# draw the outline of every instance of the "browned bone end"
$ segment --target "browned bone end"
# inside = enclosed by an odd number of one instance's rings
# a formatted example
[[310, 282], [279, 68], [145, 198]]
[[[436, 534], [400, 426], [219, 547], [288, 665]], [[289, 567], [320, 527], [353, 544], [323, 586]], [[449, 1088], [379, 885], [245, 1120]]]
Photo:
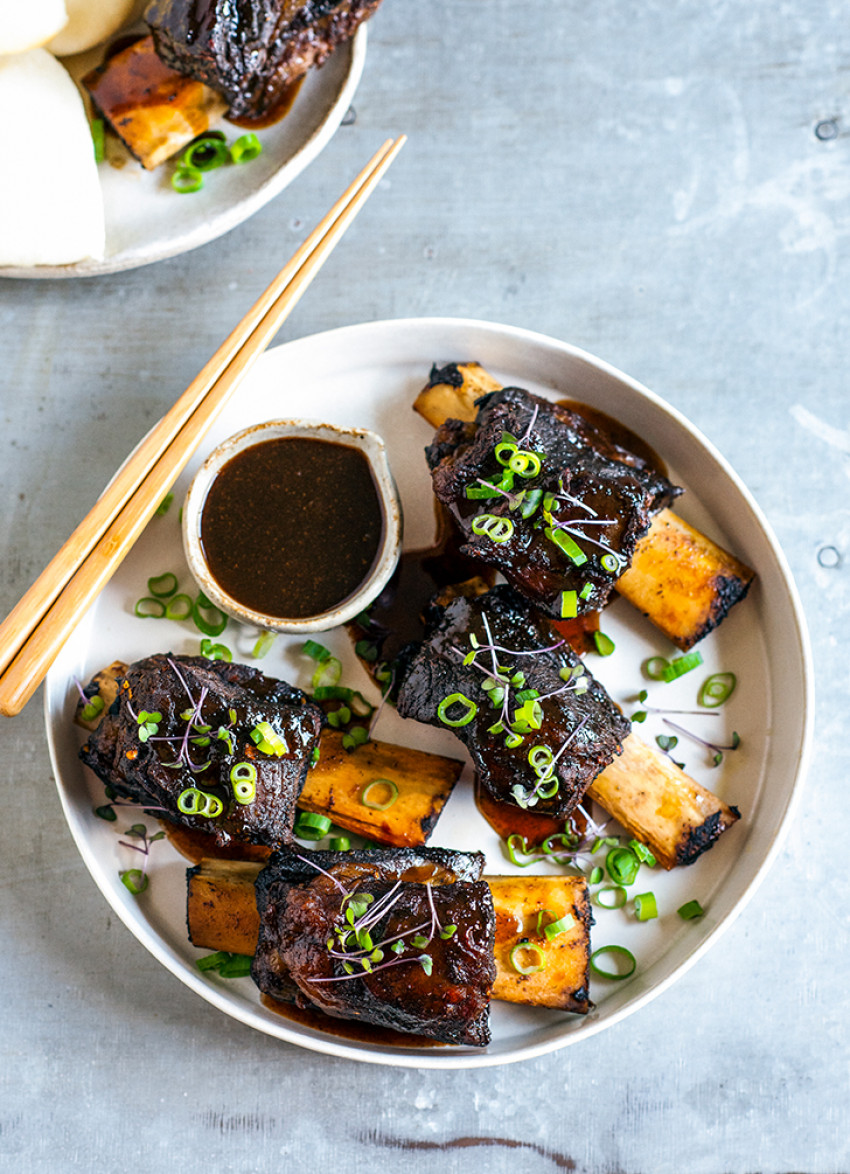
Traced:
[[[687, 651], [721, 623], [733, 605], [745, 597], [755, 572], [666, 508], [658, 513], [648, 531], [638, 542], [630, 568], [618, 580], [615, 588], [680, 648]], [[414, 409], [437, 429], [449, 418], [471, 423], [476, 418], [475, 399], [502, 386], [477, 363], [455, 363], [433, 368], [428, 383], [414, 402]]]
[[668, 509], [664, 509], [654, 518], [649, 530], [638, 542], [631, 565], [617, 582], [616, 589], [655, 624], [679, 648], [686, 651], [716, 628], [734, 605], [744, 598], [754, 577], [753, 571]]
[[489, 392], [499, 390], [502, 385], [487, 373], [478, 362], [452, 363], [442, 367], [433, 366], [428, 383], [414, 402], [413, 408], [436, 429], [449, 418], [470, 422], [476, 418], [475, 400]]
[[638, 840], [646, 845], [665, 869], [692, 863], [717, 840], [722, 833], [741, 817], [737, 808], [727, 805], [710, 791], [691, 778], [670, 760], [632, 734], [624, 741], [622, 753], [593, 782], [587, 793]]
[[[496, 911], [495, 976], [493, 999], [585, 1013], [591, 1008], [588, 992], [591, 914], [585, 878], [573, 876], [534, 877], [487, 877]], [[199, 948], [251, 955], [255, 954], [260, 921], [256, 906], [254, 884], [262, 865], [210, 859], [187, 871], [187, 924], [190, 943]], [[525, 937], [541, 948], [547, 963], [538, 974], [521, 976], [510, 963], [511, 950]], [[538, 914], [546, 910], [544, 924], [571, 914], [575, 923], [550, 941], [537, 934]]]
[[[329, 816], [337, 826], [383, 843], [401, 847], [417, 847], [425, 844], [463, 769], [463, 761], [387, 743], [370, 741], [349, 753], [343, 746], [343, 733], [326, 729], [321, 734], [319, 760], [309, 773], [298, 801], [299, 809]], [[382, 778], [392, 779], [398, 789], [397, 799], [384, 811], [373, 810], [362, 803], [362, 792], [369, 783]]]

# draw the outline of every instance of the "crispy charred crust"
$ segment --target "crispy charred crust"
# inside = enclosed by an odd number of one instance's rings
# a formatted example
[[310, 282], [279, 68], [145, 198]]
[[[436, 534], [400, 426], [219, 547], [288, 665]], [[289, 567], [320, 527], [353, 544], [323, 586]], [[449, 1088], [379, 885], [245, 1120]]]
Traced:
[[321, 65], [336, 46], [351, 38], [360, 24], [376, 10], [381, 0], [153, 0], [144, 13], [162, 60], [175, 69], [206, 84], [223, 94], [230, 104], [230, 113], [235, 116], [260, 117], [275, 105], [284, 87], [314, 66]]
[[[212, 833], [219, 844], [226, 845], [235, 840], [276, 845], [290, 840], [297, 799], [305, 780], [313, 747], [317, 744], [323, 718], [321, 710], [296, 689], [246, 666], [198, 658], [158, 654], [131, 665], [120, 681], [116, 700], [81, 750], [80, 757], [117, 794], [189, 828]], [[199, 724], [210, 726], [210, 745], [190, 748], [195, 763], [206, 762], [203, 770], [192, 771], [183, 763], [173, 768], [189, 723], [179, 715], [192, 705], [186, 691], [187, 685], [194, 701], [204, 698]], [[217, 819], [184, 814], [176, 807], [180, 794], [191, 786], [218, 797], [225, 808]], [[251, 761], [257, 769], [256, 796], [248, 805], [235, 803], [230, 782], [231, 767], [239, 761]], [[286, 740], [287, 752], [280, 757], [259, 753], [249, 735], [261, 720], [268, 722]], [[137, 717], [143, 711], [161, 714], [155, 739], [141, 742]], [[234, 750], [215, 734], [221, 726], [232, 730]]]
[[[264, 994], [336, 1016], [426, 1036], [446, 1043], [479, 1046], [489, 1043], [489, 1005], [495, 973], [493, 950], [495, 917], [490, 889], [484, 880], [462, 879], [457, 873], [476, 874], [484, 863], [480, 854], [403, 850], [386, 852], [306, 853], [279, 852], [259, 876], [256, 888], [261, 930], [251, 976]], [[326, 945], [341, 922], [344, 894], [372, 895], [375, 908], [385, 898], [385, 911], [371, 930], [374, 941], [392, 941], [437, 917], [440, 926], [455, 925], [457, 930], [446, 939], [432, 929], [426, 946], [433, 970], [427, 975], [416, 959], [422, 947], [407, 945], [408, 960], [390, 959], [397, 965], [376, 965], [371, 973], [348, 974]]]
[[432, 367], [428, 383], [417, 397], [413, 405], [415, 411], [436, 429], [452, 418], [458, 423], [474, 421], [476, 413], [475, 403], [481, 396], [499, 388], [499, 384], [478, 362], [464, 362]]
[[431, 369], [427, 385], [428, 389], [441, 384], [445, 384], [454, 388], [461, 388], [464, 384], [464, 374], [457, 363], [450, 363], [442, 367], [434, 364]]
[[676, 850], [676, 865], [687, 865], [691, 864], [715, 843], [722, 833], [741, 817], [738, 807], [731, 805], [728, 809], [735, 817], [731, 819], [721, 811], [715, 812], [709, 816], [703, 824], [690, 830], [686, 837], [678, 846]]
[[[398, 714], [444, 728], [438, 712], [441, 701], [457, 692], [478, 706], [469, 723], [451, 729], [466, 746], [484, 787], [497, 801], [517, 804], [512, 789], [518, 782], [531, 789], [537, 779], [527, 761], [528, 749], [537, 744], [548, 746], [555, 755], [567, 743], [569, 748], [557, 761], [558, 793], [538, 800], [535, 812], [566, 819], [595, 778], [618, 754], [631, 726], [585, 668], [589, 688], [583, 693], [565, 689], [560, 670], [581, 667], [581, 661], [563, 640], [512, 588], [501, 584], [482, 596], [453, 599], [445, 609], [431, 609], [429, 635], [411, 660], [398, 695]], [[499, 662], [525, 674], [523, 689], [534, 689], [542, 699], [542, 726], [518, 748], [506, 748], [503, 734], [488, 732], [499, 716], [481, 685], [484, 677], [474, 664], [463, 665], [472, 634], [482, 646], [488, 644], [485, 619], [495, 643], [522, 656], [499, 652]]]
[[[607, 435], [574, 410], [513, 387], [486, 394], [476, 401], [477, 415], [472, 425], [451, 418], [442, 423], [426, 453], [436, 497], [452, 511], [465, 539], [461, 552], [499, 569], [511, 583], [551, 618], [561, 618], [561, 592], [574, 590], [579, 614], [599, 610], [613, 593], [617, 573], [601, 565], [604, 556], [618, 558], [620, 570], [630, 563], [638, 540], [648, 531], [653, 514], [666, 506], [681, 492], [642, 458], [614, 443]], [[543, 462], [539, 474], [512, 487], [538, 490], [558, 496], [551, 508], [555, 518], [547, 526], [542, 505], [526, 520], [504, 492], [486, 500], [467, 499], [466, 489], [499, 482], [505, 471], [494, 453], [505, 433], [521, 441], [523, 449], [538, 454]], [[504, 521], [511, 528], [507, 537], [496, 542], [487, 533], [475, 534], [471, 524], [482, 512]], [[578, 565], [554, 543], [548, 527], [568, 524], [568, 532], [586, 558]]]

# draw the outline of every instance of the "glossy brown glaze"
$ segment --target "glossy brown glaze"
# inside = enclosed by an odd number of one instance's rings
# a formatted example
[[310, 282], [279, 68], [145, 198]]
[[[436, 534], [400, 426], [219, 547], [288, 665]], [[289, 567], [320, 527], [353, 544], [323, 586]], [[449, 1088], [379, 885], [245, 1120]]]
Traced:
[[306, 1027], [342, 1038], [366, 1044], [415, 1048], [430, 1048], [446, 1046], [439, 1041], [415, 1034], [402, 1032], [361, 1022], [331, 1017], [314, 1008], [300, 1007], [292, 1003], [283, 1002], [265, 994], [260, 995], [261, 1004], [276, 1015]]
[[501, 802], [495, 799], [476, 777], [474, 792], [475, 803], [482, 816], [504, 841], [513, 834], [522, 835], [529, 846], [540, 844], [547, 837], [564, 832], [565, 828], [580, 837], [586, 826], [586, 820], [578, 810], [574, 810], [566, 820], [538, 814], [530, 810], [523, 810], [513, 803]]
[[645, 466], [667, 478], [668, 469], [666, 464], [657, 453], [646, 441], [615, 418], [585, 403], [568, 398], [563, 398], [557, 401], [557, 405], [580, 417], [588, 424], [595, 434], [597, 445], [612, 458], [627, 463], [633, 463], [636, 456]]
[[229, 115], [228, 121], [238, 127], [248, 130], [256, 130], [268, 127], [282, 120], [291, 110], [304, 79], [299, 77], [285, 85], [266, 111], [262, 115], [248, 116]]
[[372, 570], [382, 542], [384, 526], [382, 505], [368, 461], [362, 452], [349, 445], [309, 438], [292, 437], [267, 440], [242, 450], [223, 467], [210, 488], [201, 512], [200, 539], [211, 573], [226, 593], [243, 605], [270, 617], [297, 619], [311, 617], [333, 609], [354, 594]]

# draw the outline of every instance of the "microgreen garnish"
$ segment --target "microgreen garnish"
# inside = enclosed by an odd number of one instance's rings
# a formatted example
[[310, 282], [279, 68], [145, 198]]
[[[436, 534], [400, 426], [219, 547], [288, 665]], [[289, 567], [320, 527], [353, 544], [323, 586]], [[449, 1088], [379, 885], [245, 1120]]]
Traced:
[[147, 871], [150, 849], [151, 845], [165, 837], [165, 832], [161, 830], [150, 835], [145, 825], [141, 823], [136, 823], [122, 833], [130, 840], [119, 840], [120, 845], [142, 854], [142, 867], [120, 871], [119, 876], [126, 888], [134, 895], [139, 895], [147, 889], [149, 882]]
[[693, 742], [704, 747], [713, 753], [713, 766], [717, 767], [721, 765], [724, 756], [724, 752], [737, 750], [742, 742], [738, 733], [733, 731], [731, 744], [725, 745], [718, 745], [703, 739], [665, 717], [661, 720], [679, 734]]

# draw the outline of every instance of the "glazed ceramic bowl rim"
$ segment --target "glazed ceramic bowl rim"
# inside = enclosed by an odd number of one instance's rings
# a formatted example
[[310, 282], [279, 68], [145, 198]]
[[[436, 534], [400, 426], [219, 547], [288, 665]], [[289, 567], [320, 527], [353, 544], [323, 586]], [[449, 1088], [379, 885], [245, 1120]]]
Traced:
[[[191, 482], [184, 501], [182, 521], [183, 546], [189, 568], [200, 589], [216, 607], [243, 623], [281, 633], [296, 634], [330, 630], [349, 621], [372, 602], [388, 582], [396, 567], [401, 549], [402, 521], [400, 498], [391, 473], [383, 439], [370, 429], [342, 427], [315, 420], [298, 418], [270, 420], [250, 426], [232, 435], [211, 451]], [[312, 438], [355, 447], [366, 457], [373, 475], [384, 518], [384, 531], [378, 555], [370, 573], [357, 590], [331, 609], [314, 616], [299, 618], [275, 617], [255, 610], [241, 603], [226, 592], [211, 573], [200, 540], [200, 518], [209, 489], [224, 465], [240, 452], [269, 440], [288, 437]]]

